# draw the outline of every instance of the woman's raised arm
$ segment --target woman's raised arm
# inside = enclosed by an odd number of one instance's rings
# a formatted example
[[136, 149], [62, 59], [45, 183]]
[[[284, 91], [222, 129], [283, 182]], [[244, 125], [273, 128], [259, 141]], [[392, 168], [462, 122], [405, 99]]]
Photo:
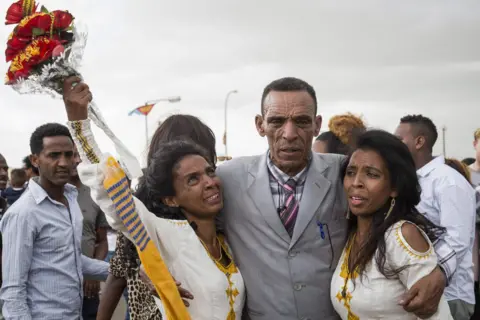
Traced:
[[80, 78], [76, 77], [70, 77], [65, 80], [64, 85], [64, 94], [63, 98], [68, 119], [68, 127], [81, 158], [82, 162], [78, 169], [82, 183], [90, 187], [93, 199], [101, 208], [105, 214], [110, 225], [115, 229], [123, 232], [127, 231], [121, 220], [118, 216], [116, 210], [103, 185], [104, 179], [104, 162], [108, 155], [102, 153], [97, 144], [92, 133], [88, 116], [88, 105], [92, 98], [88, 85], [82, 82]]
[[[155, 244], [151, 237], [157, 238], [157, 229], [153, 226], [166, 226], [168, 222], [159, 219], [149, 212], [142, 203], [133, 197], [126, 175], [115, 159], [107, 154], [102, 154], [94, 139], [88, 118], [88, 104], [93, 99], [87, 84], [82, 83], [80, 78], [72, 77], [65, 80], [64, 85], [64, 102], [69, 122], [68, 126], [82, 160], [78, 168], [78, 172], [82, 182], [91, 189], [92, 198], [105, 214], [110, 225], [115, 229], [121, 231], [135, 244], [141, 261], [148, 276], [152, 281], [163, 303], [167, 319], [180, 319], [189, 320], [190, 316], [180, 296], [177, 286]], [[170, 228], [162, 228], [166, 239], [170, 238], [167, 232]]]

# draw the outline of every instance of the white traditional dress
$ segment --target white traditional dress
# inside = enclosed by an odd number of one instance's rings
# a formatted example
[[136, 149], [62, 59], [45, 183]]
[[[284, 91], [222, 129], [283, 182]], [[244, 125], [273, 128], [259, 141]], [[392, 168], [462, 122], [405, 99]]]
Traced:
[[[398, 303], [402, 295], [420, 279], [433, 271], [437, 265], [437, 259], [431, 243], [425, 233], [421, 230], [422, 234], [429, 243], [430, 249], [424, 253], [417, 252], [407, 243], [402, 234], [401, 226], [408, 221], [400, 221], [393, 225], [385, 234], [386, 248], [386, 267], [394, 270], [404, 266], [409, 266], [391, 279], [387, 279], [378, 269], [374, 258], [367, 266], [364, 275], [360, 278], [356, 272], [348, 275], [348, 259], [352, 241], [348, 242], [344, 250], [332, 279], [331, 286], [331, 299], [335, 309], [342, 319], [347, 320], [380, 319], [411, 320], [418, 319], [414, 314], [406, 312]], [[452, 319], [447, 301], [442, 297], [437, 313], [429, 319], [442, 320]], [[355, 278], [355, 287], [351, 279]]]
[[[187, 221], [163, 219], [157, 217], [146, 208], [138, 199], [134, 198], [136, 209], [141, 220], [152, 241], [153, 241], [172, 276], [182, 283], [182, 287], [191, 292], [195, 298], [189, 302], [188, 312], [193, 320], [241, 320], [245, 298], [245, 291], [243, 279], [231, 255], [230, 250], [223, 237], [219, 236], [219, 240], [225, 252], [229, 255], [231, 263], [225, 267], [213, 259], [203, 245], [193, 229]], [[82, 159], [82, 163], [79, 167], [80, 178], [84, 184], [91, 188], [93, 198], [106, 215], [109, 223], [114, 229], [121, 231], [132, 240], [132, 237], [117, 213], [114, 206], [103, 185], [105, 160], [108, 156], [100, 152], [91, 132], [89, 120], [73, 122], [68, 125], [78, 149]], [[92, 163], [92, 152], [99, 159], [101, 163]], [[160, 301], [155, 299], [160, 310], [164, 310]]]

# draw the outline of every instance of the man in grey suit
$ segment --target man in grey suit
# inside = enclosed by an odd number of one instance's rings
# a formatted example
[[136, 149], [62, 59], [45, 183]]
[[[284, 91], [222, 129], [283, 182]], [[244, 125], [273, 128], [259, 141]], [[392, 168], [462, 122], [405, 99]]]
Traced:
[[[258, 133], [263, 137], [267, 137], [269, 148], [268, 153], [258, 156], [236, 158], [217, 167], [224, 187], [224, 198], [223, 225], [237, 263], [244, 278], [247, 290], [247, 305], [245, 313], [251, 320], [338, 319], [330, 301], [330, 281], [346, 241], [346, 199], [339, 176], [342, 156], [327, 154], [311, 154], [312, 139], [319, 133], [322, 119], [317, 113], [317, 103], [314, 89], [304, 81], [294, 78], [283, 78], [273, 82], [265, 88], [262, 98], [261, 115], [256, 116], [255, 121]], [[424, 317], [435, 311], [446, 282], [440, 270], [435, 272], [421, 280], [422, 284], [412, 290], [404, 302], [406, 309]]]

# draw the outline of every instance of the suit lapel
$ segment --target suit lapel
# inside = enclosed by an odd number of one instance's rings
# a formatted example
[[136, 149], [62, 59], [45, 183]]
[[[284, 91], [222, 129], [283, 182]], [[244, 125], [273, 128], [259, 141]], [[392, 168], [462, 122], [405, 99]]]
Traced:
[[318, 209], [323, 201], [331, 186], [331, 182], [323, 176], [323, 172], [328, 168], [323, 161], [314, 155], [308, 172], [299, 206], [299, 210], [290, 245], [290, 249], [295, 245], [316, 213]]
[[266, 160], [267, 161], [265, 153], [257, 162], [253, 163], [249, 170], [248, 183], [247, 192], [262, 215], [267, 223], [285, 242], [290, 243], [290, 237], [280, 219], [276, 208], [275, 207], [272, 194], [270, 187], [269, 177]]

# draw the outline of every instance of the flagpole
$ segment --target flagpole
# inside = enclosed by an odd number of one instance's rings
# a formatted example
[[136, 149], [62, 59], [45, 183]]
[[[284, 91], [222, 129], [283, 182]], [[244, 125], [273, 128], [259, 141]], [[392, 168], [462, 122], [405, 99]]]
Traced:
[[234, 93], [237, 93], [237, 90], [232, 90], [228, 92], [225, 99], [224, 110], [224, 133], [223, 140], [225, 151], [225, 157], [229, 156], [228, 155], [228, 151], [227, 144], [228, 144], [227, 139], [227, 117], [228, 103], [230, 95]]
[[148, 137], [148, 114], [146, 114], [145, 117], [145, 129], [146, 145], [148, 149], [149, 140]]

